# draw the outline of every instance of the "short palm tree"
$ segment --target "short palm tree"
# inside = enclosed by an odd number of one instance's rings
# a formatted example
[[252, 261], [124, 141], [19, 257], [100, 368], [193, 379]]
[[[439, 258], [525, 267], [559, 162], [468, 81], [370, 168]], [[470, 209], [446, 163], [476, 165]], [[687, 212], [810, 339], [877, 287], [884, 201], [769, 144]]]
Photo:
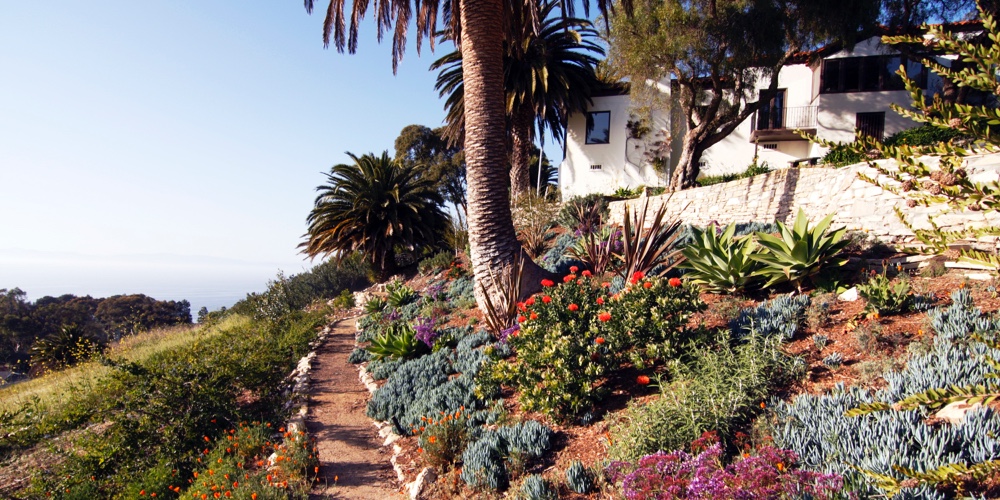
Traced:
[[[531, 150], [537, 124], [540, 131], [550, 130], [556, 138], [561, 139], [568, 114], [585, 110], [594, 91], [602, 86], [595, 72], [598, 61], [595, 55], [604, 55], [604, 50], [592, 40], [598, 38], [589, 20], [562, 17], [555, 10], [556, 2], [543, 4], [540, 14], [542, 23], [537, 33], [532, 27], [530, 18], [516, 23], [517, 17], [508, 24], [509, 34], [504, 46], [503, 66], [506, 113], [508, 123], [511, 172], [511, 191], [516, 196], [530, 189], [529, 171]], [[445, 136], [453, 143], [462, 142], [464, 134], [464, 84], [461, 52], [455, 51], [440, 58], [431, 65], [431, 70], [440, 70], [436, 85], [440, 95], [445, 98], [446, 120]]]
[[88, 359], [104, 350], [105, 345], [101, 340], [94, 336], [78, 325], [73, 324], [62, 326], [57, 332], [35, 342], [31, 348], [31, 358], [32, 372], [37, 374], [47, 370], [53, 370], [67, 367]]
[[353, 251], [361, 252], [381, 277], [390, 276], [396, 269], [395, 257], [397, 248], [416, 250], [433, 245], [440, 240], [448, 219], [442, 208], [443, 201], [430, 180], [421, 177], [417, 168], [401, 166], [384, 151], [380, 157], [370, 153], [359, 157], [347, 152], [355, 163], [335, 165], [327, 175], [327, 183], [318, 187], [319, 194], [307, 219], [309, 225], [306, 240], [300, 246], [308, 256], [329, 255], [341, 257]]

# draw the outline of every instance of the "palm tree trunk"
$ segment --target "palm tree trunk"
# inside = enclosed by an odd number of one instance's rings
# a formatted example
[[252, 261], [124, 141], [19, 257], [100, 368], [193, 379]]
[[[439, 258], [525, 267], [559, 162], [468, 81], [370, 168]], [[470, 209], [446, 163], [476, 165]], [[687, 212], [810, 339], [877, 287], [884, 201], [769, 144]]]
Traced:
[[511, 184], [511, 196], [516, 199], [522, 195], [530, 192], [530, 152], [533, 128], [533, 112], [528, 106], [521, 106], [515, 113], [512, 122], [512, 143], [510, 176]]
[[[522, 251], [514, 230], [509, 201], [509, 178], [506, 166], [505, 125], [502, 54], [503, 20], [503, 0], [460, 0], [461, 30], [461, 47], [463, 64], [465, 123], [465, 138], [464, 145], [467, 169], [467, 218], [471, 253], [470, 257], [476, 284], [476, 296], [480, 309], [486, 310], [483, 289], [488, 291], [494, 303], [499, 303], [500, 295], [494, 288], [490, 276], [512, 271], [516, 256]], [[544, 272], [528, 258], [522, 282], [528, 288], [521, 291], [521, 295], [540, 289], [538, 282]]]

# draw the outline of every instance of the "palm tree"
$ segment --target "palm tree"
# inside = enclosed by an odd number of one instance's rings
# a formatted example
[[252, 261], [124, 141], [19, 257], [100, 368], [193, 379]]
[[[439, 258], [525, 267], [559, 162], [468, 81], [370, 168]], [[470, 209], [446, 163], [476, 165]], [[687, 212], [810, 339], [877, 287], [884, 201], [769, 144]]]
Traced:
[[308, 256], [315, 257], [321, 254], [343, 256], [353, 251], [360, 251], [384, 279], [395, 271], [395, 253], [397, 248], [418, 249], [442, 241], [441, 235], [449, 219], [441, 208], [443, 201], [432, 180], [420, 177], [418, 168], [401, 166], [384, 151], [380, 158], [370, 153], [359, 157], [347, 152], [355, 164], [336, 164], [327, 175], [327, 183], [318, 187], [319, 194], [307, 219], [309, 226], [305, 242], [299, 245]]
[[[530, 189], [529, 169], [536, 122], [540, 138], [547, 128], [560, 142], [568, 114], [585, 110], [593, 92], [601, 86], [595, 72], [598, 61], [592, 54], [604, 55], [603, 49], [593, 41], [597, 36], [589, 21], [555, 15], [556, 3], [545, 3], [539, 14], [543, 22], [537, 34], [532, 28], [530, 19], [516, 19], [509, 23], [509, 33], [504, 45], [503, 59], [506, 114], [509, 131], [511, 194], [516, 197]], [[462, 56], [460, 51], [453, 51], [431, 64], [431, 70], [441, 70], [435, 86], [445, 101], [447, 111], [445, 135], [453, 144], [462, 141], [464, 132], [464, 96]]]
[[[470, 256], [475, 279], [481, 286], [476, 288], [479, 307], [485, 309], [484, 290], [497, 300], [503, 298], [490, 278], [491, 274], [512, 272], [523, 253], [514, 230], [507, 193], [508, 177], [506, 169], [505, 124], [502, 59], [505, 20], [512, 12], [537, 6], [534, 0], [414, 0], [413, 4], [408, 0], [354, 0], [349, 30], [344, 15], [344, 0], [330, 0], [324, 23], [323, 42], [328, 46], [332, 37], [338, 51], [356, 52], [358, 26], [370, 6], [375, 5], [375, 20], [380, 34], [393, 29], [393, 70], [402, 57], [409, 25], [415, 13], [419, 53], [420, 41], [427, 37], [433, 44], [439, 10], [463, 56], [463, 71], [465, 122], [464, 150], [466, 155], [469, 211], [468, 217]], [[539, 289], [538, 282], [544, 271], [529, 261], [522, 270], [525, 287], [520, 295]], [[597, 0], [602, 13], [607, 16], [611, 1]], [[564, 12], [572, 16], [573, 1], [565, 1]], [[631, 0], [620, 0], [619, 4], [628, 12], [631, 8]], [[312, 11], [315, 0], [303, 0], [308, 13]], [[589, 8], [589, 0], [584, 0], [584, 6]]]

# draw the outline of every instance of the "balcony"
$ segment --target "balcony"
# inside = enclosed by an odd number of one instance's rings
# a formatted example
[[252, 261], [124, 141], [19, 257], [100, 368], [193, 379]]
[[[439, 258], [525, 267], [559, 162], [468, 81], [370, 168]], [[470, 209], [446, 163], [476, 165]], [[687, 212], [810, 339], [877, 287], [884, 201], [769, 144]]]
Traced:
[[781, 107], [766, 106], [759, 109], [752, 119], [752, 131], [749, 142], [776, 142], [781, 141], [804, 140], [795, 132], [798, 131], [815, 135], [817, 128], [817, 106]]

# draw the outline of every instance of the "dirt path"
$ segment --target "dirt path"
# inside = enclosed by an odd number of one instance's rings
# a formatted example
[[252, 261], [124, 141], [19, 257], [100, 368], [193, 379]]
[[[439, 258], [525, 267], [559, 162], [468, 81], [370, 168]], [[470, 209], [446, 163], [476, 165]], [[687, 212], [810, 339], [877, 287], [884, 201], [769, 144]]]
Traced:
[[307, 427], [311, 436], [316, 439], [320, 461], [319, 482], [310, 495], [310, 499], [373, 499], [404, 498], [397, 489], [396, 478], [389, 461], [389, 450], [380, 447], [381, 442], [375, 428], [364, 413], [369, 394], [359, 380], [357, 368], [349, 363], [347, 359], [354, 346], [356, 317], [336, 322], [329, 337], [318, 350], [311, 375], [310, 404]]

